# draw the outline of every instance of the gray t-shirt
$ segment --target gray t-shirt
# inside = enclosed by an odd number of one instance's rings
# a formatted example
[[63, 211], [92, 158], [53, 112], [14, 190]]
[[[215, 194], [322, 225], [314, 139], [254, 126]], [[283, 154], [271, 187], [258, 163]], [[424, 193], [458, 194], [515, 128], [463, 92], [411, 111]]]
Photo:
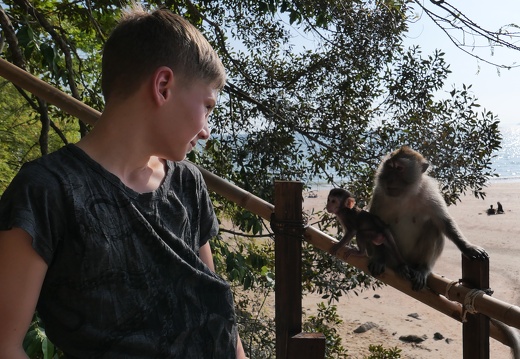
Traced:
[[37, 309], [45, 324], [46, 332], [50, 339], [71, 358], [217, 358], [228, 359], [235, 356], [236, 330], [233, 300], [229, 285], [200, 260], [197, 250], [218, 232], [218, 224], [201, 175], [196, 167], [186, 162], [167, 162], [167, 174], [161, 186], [153, 192], [140, 194], [127, 187], [114, 175], [107, 171], [73, 144], [24, 165], [0, 199], [0, 230], [19, 226], [32, 236], [34, 248], [49, 266], [40, 296]]

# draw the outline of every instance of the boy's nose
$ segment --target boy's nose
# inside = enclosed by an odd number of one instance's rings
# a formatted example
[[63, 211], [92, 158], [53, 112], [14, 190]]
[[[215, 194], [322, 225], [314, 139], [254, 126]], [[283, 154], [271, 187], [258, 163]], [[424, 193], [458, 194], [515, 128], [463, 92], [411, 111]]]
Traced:
[[198, 138], [199, 136], [199, 139], [205, 140], [209, 139], [210, 135], [210, 130], [207, 124], [203, 127], [203, 128], [199, 133]]

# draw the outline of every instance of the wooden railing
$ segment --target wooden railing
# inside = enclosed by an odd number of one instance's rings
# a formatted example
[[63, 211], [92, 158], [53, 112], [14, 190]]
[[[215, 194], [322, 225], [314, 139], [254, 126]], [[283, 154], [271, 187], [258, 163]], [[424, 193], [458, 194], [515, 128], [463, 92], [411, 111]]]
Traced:
[[[275, 234], [275, 253], [276, 276], [275, 302], [277, 359], [296, 358], [323, 359], [325, 348], [325, 338], [319, 334], [301, 333], [301, 238], [318, 248], [328, 252], [336, 240], [313, 227], [303, 229], [301, 221], [302, 211], [302, 184], [298, 182], [275, 182], [275, 206], [247, 192], [204, 169], [199, 167], [203, 175], [209, 189], [261, 217], [274, 222]], [[417, 292], [412, 290], [409, 282], [397, 276], [388, 268], [378, 279], [389, 285], [460, 322], [465, 316], [468, 320], [463, 323], [463, 351], [464, 359], [489, 359], [489, 335], [506, 345], [510, 345], [505, 334], [495, 326], [489, 326], [489, 318], [493, 318], [515, 328], [520, 329], [520, 308], [494, 298], [482, 291], [473, 290], [489, 288], [489, 262], [472, 262], [463, 257], [462, 261], [464, 285], [433, 273], [428, 278], [428, 288]], [[0, 58], [0, 75], [15, 84], [87, 123], [94, 124], [101, 113]], [[368, 273], [367, 258], [355, 256], [347, 257], [347, 253], [344, 249], [337, 252], [338, 258]], [[469, 304], [476, 314], [464, 312]]]
[[[304, 231], [300, 231], [302, 214], [302, 184], [297, 182], [275, 182], [275, 207], [233, 185], [222, 183], [222, 179], [200, 168], [210, 189], [266, 219], [275, 222], [273, 228], [279, 228], [275, 233], [275, 266], [276, 279], [275, 302], [276, 338], [277, 358], [304, 358], [315, 359], [324, 357], [324, 337], [315, 334], [301, 333], [301, 238], [321, 249], [328, 252], [336, 240], [312, 227], [307, 227]], [[472, 261], [462, 255], [462, 281], [453, 281], [433, 273], [428, 277], [428, 288], [417, 292], [412, 290], [409, 282], [399, 277], [392, 271], [388, 269], [378, 278], [387, 284], [447, 315], [463, 324], [463, 359], [489, 359], [489, 335], [510, 347], [507, 336], [496, 326], [489, 327], [489, 316], [513, 327], [520, 328], [520, 308], [491, 297], [483, 291], [489, 287], [489, 261]], [[348, 258], [346, 249], [341, 249], [336, 256], [342, 260], [368, 273], [367, 258], [354, 256]]]
[[[462, 254], [462, 281], [454, 281], [434, 273], [430, 274], [427, 283], [429, 288], [419, 291], [413, 291], [409, 282], [398, 276], [388, 268], [378, 279], [463, 324], [463, 359], [489, 359], [489, 336], [510, 347], [509, 339], [498, 327], [489, 325], [489, 317], [520, 330], [520, 308], [492, 297], [484, 292], [489, 286], [489, 261], [471, 261]], [[286, 208], [289, 201], [300, 201], [299, 204], [292, 204], [288, 207], [301, 214], [302, 202], [301, 184], [297, 182], [275, 182], [275, 206], [247, 192], [200, 167], [209, 189], [221, 195], [265, 219], [271, 221], [274, 217], [279, 223], [285, 220], [294, 221], [298, 213], [289, 213], [286, 209], [278, 211], [274, 210], [279, 206]], [[275, 290], [275, 313], [292, 313], [292, 309], [299, 308], [301, 313], [301, 291], [293, 284], [302, 273], [297, 269], [302, 259], [294, 258], [293, 253], [301, 253], [300, 243], [294, 234], [289, 236], [275, 237], [275, 257], [283, 259], [275, 261], [276, 285], [282, 288], [279, 292]], [[276, 317], [277, 327], [277, 345], [284, 347], [277, 349], [277, 358], [301, 358], [303, 357], [285, 355], [291, 338], [296, 335], [301, 338], [305, 333], [299, 333], [297, 320], [293, 319], [293, 313], [283, 318]], [[307, 227], [301, 236], [304, 240], [322, 250], [328, 251], [337, 240], [313, 227]], [[335, 256], [369, 274], [367, 257], [348, 256], [346, 249], [340, 249]], [[278, 321], [289, 321], [289, 324], [279, 324], [285, 329], [283, 333], [278, 332]], [[477, 315], [466, 311], [468, 304]], [[291, 186], [297, 186], [300, 192], [291, 188]], [[284, 190], [277, 190], [277, 186], [283, 186]], [[310, 359], [319, 357], [304, 356]], [[289, 243], [280, 244], [281, 240]], [[288, 289], [295, 292], [288, 293]]]

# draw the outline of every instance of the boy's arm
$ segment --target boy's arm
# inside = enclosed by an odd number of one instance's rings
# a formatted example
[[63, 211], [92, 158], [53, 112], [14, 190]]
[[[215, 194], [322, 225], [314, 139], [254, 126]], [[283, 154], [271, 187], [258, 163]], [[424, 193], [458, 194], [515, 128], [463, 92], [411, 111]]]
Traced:
[[23, 349], [23, 340], [31, 322], [47, 269], [47, 265], [31, 246], [32, 238], [28, 233], [18, 227], [5, 231], [0, 231], [0, 342], [0, 359], [7, 358], [17, 359], [22, 358], [27, 358]]
[[[201, 247], [200, 246], [199, 253], [200, 259], [213, 271], [215, 270], [211, 248], [209, 244], [209, 242], [208, 242]], [[240, 337], [237, 334], [237, 346], [236, 355], [237, 359], [246, 359], [246, 357], [244, 349], [242, 345]]]
[[214, 272], [215, 270], [212, 252], [211, 249], [209, 242], [206, 242], [204, 245], [199, 248], [199, 256], [201, 260], [205, 263], [210, 270]]

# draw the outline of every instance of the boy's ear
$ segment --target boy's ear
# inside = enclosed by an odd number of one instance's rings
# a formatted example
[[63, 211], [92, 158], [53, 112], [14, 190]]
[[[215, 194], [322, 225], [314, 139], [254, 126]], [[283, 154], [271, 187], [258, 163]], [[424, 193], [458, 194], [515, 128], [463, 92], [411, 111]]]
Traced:
[[153, 93], [154, 99], [159, 106], [170, 98], [168, 97], [171, 96], [171, 88], [173, 84], [173, 73], [171, 69], [167, 67], [163, 66], [156, 70], [153, 76]]

